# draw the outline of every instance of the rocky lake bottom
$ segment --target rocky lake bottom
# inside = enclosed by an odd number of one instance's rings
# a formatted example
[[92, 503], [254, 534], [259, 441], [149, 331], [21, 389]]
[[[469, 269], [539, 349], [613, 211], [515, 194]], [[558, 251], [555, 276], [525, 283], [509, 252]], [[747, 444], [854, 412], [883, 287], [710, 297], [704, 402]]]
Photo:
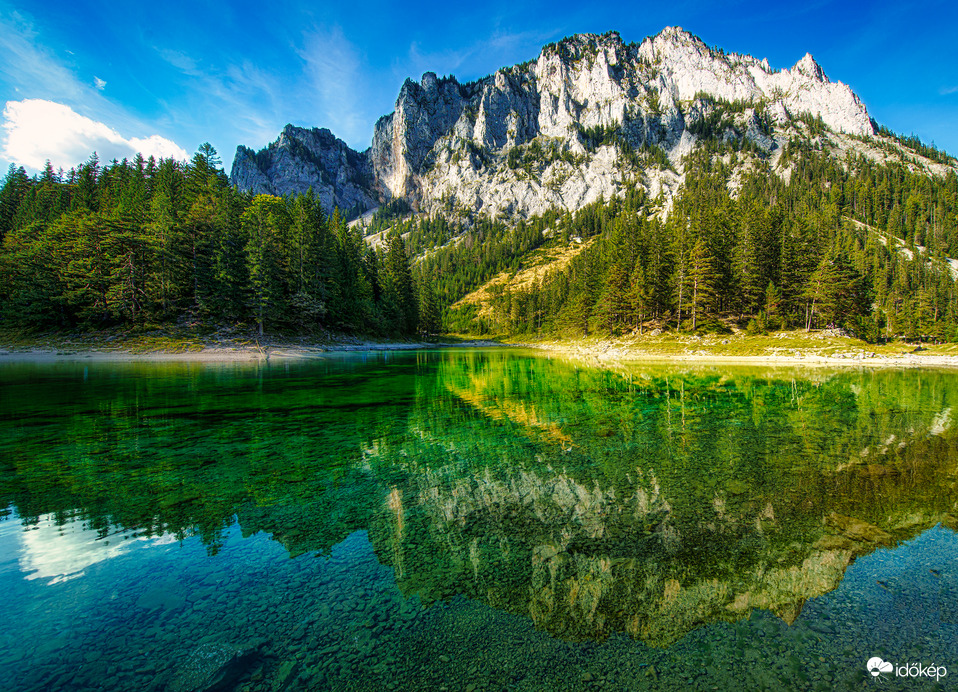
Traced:
[[[912, 662], [958, 673], [958, 543], [955, 531], [957, 457], [950, 412], [958, 378], [933, 371], [839, 373], [695, 369], [586, 370], [536, 355], [491, 351], [348, 355], [304, 365], [23, 365], [1, 369], [0, 450], [4, 515], [0, 525], [0, 667], [10, 690], [335, 690], [949, 689], [949, 677], [901, 677], [895, 670]], [[896, 667], [875, 676], [865, 666], [876, 656]]]

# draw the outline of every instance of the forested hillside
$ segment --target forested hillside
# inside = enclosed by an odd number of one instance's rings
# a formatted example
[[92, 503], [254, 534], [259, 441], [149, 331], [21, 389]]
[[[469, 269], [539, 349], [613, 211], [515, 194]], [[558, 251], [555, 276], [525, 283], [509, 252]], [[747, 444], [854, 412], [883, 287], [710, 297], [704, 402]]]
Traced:
[[[555, 211], [514, 223], [475, 215], [410, 215], [402, 204], [384, 207], [367, 230], [382, 232], [383, 242], [366, 243], [360, 226], [349, 227], [338, 211], [327, 217], [312, 194], [283, 197], [243, 194], [230, 186], [213, 149], [205, 144], [188, 164], [140, 159], [100, 165], [96, 157], [65, 175], [48, 169], [32, 178], [12, 166], [0, 191], [2, 324], [22, 328], [150, 327], [187, 318], [308, 334], [323, 330], [386, 336], [455, 332], [575, 336], [665, 329], [723, 331], [736, 324], [755, 333], [782, 328], [842, 327], [869, 341], [890, 336], [958, 340], [958, 307], [952, 257], [958, 256], [958, 179], [953, 171], [942, 177], [909, 167], [907, 160], [878, 163], [864, 156], [840, 158], [809, 143], [793, 139], [777, 162], [789, 175], [773, 174], [768, 160], [738, 141], [708, 140], [685, 157], [685, 185], [673, 200], [649, 199], [643, 189], [626, 189], [618, 198], [594, 203], [574, 213]], [[456, 302], [494, 276], [519, 272], [539, 247], [585, 248], [563, 267], [543, 270], [536, 281], [514, 289], [507, 281], [492, 292], [492, 310], [480, 317], [477, 304]]]
[[0, 295], [4, 325], [34, 328], [91, 328], [156, 325], [189, 316], [217, 323], [250, 323], [262, 329], [279, 328], [309, 332], [319, 328], [369, 334], [413, 334], [420, 326], [419, 294], [424, 295], [423, 329], [438, 330], [438, 313], [428, 290], [416, 291], [402, 239], [396, 234], [381, 253], [369, 248], [337, 212], [327, 217], [311, 194], [283, 198], [267, 195], [243, 195], [230, 186], [213, 147], [204, 144], [189, 163], [137, 159], [100, 165], [95, 155], [85, 164], [63, 176], [50, 168], [30, 179], [22, 169], [11, 166], [0, 192]]
[[328, 130], [286, 126], [277, 140], [258, 153], [240, 145], [229, 182], [212, 147], [205, 143], [188, 164], [172, 160], [90, 161], [66, 173], [47, 168], [35, 177], [12, 165], [0, 189], [0, 325], [9, 329], [147, 329], [181, 323], [310, 334], [333, 332], [392, 337], [441, 333], [560, 336], [642, 333], [650, 330], [705, 331], [842, 328], [868, 341], [891, 337], [958, 341], [958, 162], [949, 154], [879, 126], [847, 84], [831, 81], [809, 53], [788, 69], [774, 69], [764, 60], [715, 48], [676, 26], [636, 43], [625, 43], [617, 33], [575, 35], [543, 47], [538, 58], [466, 84], [430, 72], [402, 84], [394, 112], [378, 119], [370, 148], [355, 152]]
[[[494, 320], [478, 318], [475, 304], [456, 305], [447, 319], [451, 327], [468, 331], [572, 335], [618, 333], [656, 327], [689, 330], [722, 330], [735, 323], [754, 331], [791, 327], [842, 327], [869, 341], [888, 335], [955, 340], [958, 315], [954, 273], [948, 258], [958, 256], [958, 181], [953, 171], [943, 178], [914, 172], [903, 162], [880, 165], [864, 157], [841, 159], [794, 140], [782, 154], [791, 170], [787, 180], [771, 173], [767, 162], [724, 143], [707, 143], [686, 159], [686, 183], [667, 216], [662, 213], [663, 200], [647, 200], [639, 191], [556, 219], [551, 242], [596, 238], [561, 271], [547, 272], [536, 284], [517, 290], [498, 290], [493, 302]], [[433, 270], [444, 266], [444, 253], [434, 253], [422, 262]], [[458, 247], [445, 252], [449, 257], [464, 253]]]

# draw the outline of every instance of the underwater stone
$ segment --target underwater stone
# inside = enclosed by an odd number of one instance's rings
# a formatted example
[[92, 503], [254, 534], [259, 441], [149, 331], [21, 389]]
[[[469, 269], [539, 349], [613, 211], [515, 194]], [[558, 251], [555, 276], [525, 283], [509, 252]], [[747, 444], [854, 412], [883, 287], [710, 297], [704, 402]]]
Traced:
[[177, 610], [185, 605], [185, 599], [183, 595], [165, 586], [153, 588], [147, 591], [138, 598], [136, 605], [141, 608], [148, 610], [160, 609], [165, 610]]
[[173, 692], [210, 692], [214, 690], [234, 688], [245, 675], [249, 674], [262, 658], [261, 651], [265, 644], [265, 640], [259, 640], [242, 647], [226, 644], [205, 644], [197, 647], [182, 666], [177, 669], [172, 680], [166, 687]]
[[284, 690], [289, 689], [291, 685], [295, 680], [300, 668], [300, 663], [293, 661], [285, 661], [280, 667], [274, 679], [273, 686], [273, 692], [281, 692]]

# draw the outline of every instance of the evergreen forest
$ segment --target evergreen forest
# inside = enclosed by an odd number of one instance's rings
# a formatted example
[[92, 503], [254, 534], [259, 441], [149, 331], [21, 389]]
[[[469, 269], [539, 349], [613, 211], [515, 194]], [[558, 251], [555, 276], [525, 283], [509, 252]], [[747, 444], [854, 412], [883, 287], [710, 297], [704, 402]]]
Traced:
[[[191, 319], [308, 334], [323, 330], [362, 335], [407, 336], [444, 332], [573, 336], [666, 330], [723, 332], [736, 324], [754, 334], [785, 328], [842, 328], [870, 342], [896, 336], [941, 341], [958, 340], [958, 306], [952, 257], [958, 257], [958, 179], [953, 168], [943, 177], [916, 170], [904, 157], [880, 163], [860, 155], [838, 158], [815, 144], [794, 139], [785, 148], [779, 163], [789, 169], [786, 177], [772, 173], [767, 160], [732, 143], [705, 139], [685, 161], [685, 186], [673, 200], [649, 199], [639, 186], [571, 213], [559, 210], [514, 223], [471, 214], [413, 215], [403, 199], [383, 206], [366, 232], [384, 231], [374, 245], [337, 210], [327, 216], [313, 192], [284, 198], [241, 193], [231, 186], [212, 147], [205, 143], [188, 163], [137, 159], [101, 165], [96, 156], [65, 174], [48, 167], [35, 177], [11, 165], [0, 190], [0, 320], [8, 327], [36, 329], [144, 328]], [[494, 276], [522, 271], [538, 249], [571, 246], [581, 249], [566, 265], [545, 269], [532, 284], [499, 286], [493, 294], [491, 313], [458, 301]]]
[[[139, 158], [101, 166], [95, 156], [65, 176], [50, 168], [30, 179], [22, 168], [11, 167], [0, 191], [0, 257], [2, 320], [12, 326], [42, 328], [91, 328], [156, 325], [191, 317], [216, 323], [256, 325], [259, 331], [281, 329], [308, 333], [320, 328], [360, 334], [413, 334], [420, 328], [438, 331], [438, 307], [428, 301], [429, 291], [416, 288], [402, 238], [395, 233], [379, 251], [367, 246], [358, 230], [350, 229], [338, 211], [327, 217], [311, 192], [291, 198], [242, 194], [230, 186], [214, 148], [205, 143], [189, 163]], [[425, 309], [419, 310], [420, 294], [426, 297]]]

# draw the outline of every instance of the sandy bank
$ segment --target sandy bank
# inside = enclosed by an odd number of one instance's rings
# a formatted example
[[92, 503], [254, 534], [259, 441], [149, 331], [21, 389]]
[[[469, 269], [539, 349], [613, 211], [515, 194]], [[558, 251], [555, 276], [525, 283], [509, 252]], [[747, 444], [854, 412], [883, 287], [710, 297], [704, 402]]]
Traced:
[[902, 344], [897, 347], [871, 347], [861, 342], [827, 337], [811, 337], [798, 333], [788, 333], [763, 340], [751, 337], [711, 338], [681, 337], [661, 340], [625, 338], [601, 339], [578, 339], [505, 344], [487, 340], [426, 342], [383, 342], [347, 337], [322, 342], [277, 340], [256, 343], [249, 339], [225, 339], [203, 343], [171, 340], [148, 349], [141, 345], [101, 343], [94, 340], [79, 342], [59, 341], [15, 347], [0, 345], [0, 362], [26, 361], [39, 363], [68, 361], [101, 362], [202, 362], [238, 363], [279, 360], [319, 358], [326, 354], [357, 352], [491, 347], [530, 348], [598, 365], [644, 362], [686, 362], [700, 364], [732, 364], [782, 366], [894, 367], [958, 368], [958, 352], [949, 354]]
[[958, 355], [927, 354], [923, 353], [880, 354], [861, 349], [844, 353], [824, 355], [810, 351], [795, 350], [792, 354], [773, 353], [740, 355], [724, 353], [720, 350], [710, 351], [695, 351], [667, 353], [639, 346], [609, 341], [585, 344], [574, 342], [544, 342], [522, 345], [528, 347], [595, 363], [624, 363], [644, 361], [744, 364], [755, 365], [867, 367], [896, 367], [911, 368], [922, 367], [945, 368], [958, 368]]
[[71, 361], [120, 362], [253, 362], [277, 359], [305, 359], [319, 357], [326, 353], [417, 350], [443, 348], [477, 348], [503, 345], [492, 341], [444, 342], [377, 342], [356, 340], [345, 343], [245, 345], [210, 345], [185, 351], [157, 350], [128, 350], [121, 348], [0, 348], [0, 362], [28, 361], [37, 363]]

